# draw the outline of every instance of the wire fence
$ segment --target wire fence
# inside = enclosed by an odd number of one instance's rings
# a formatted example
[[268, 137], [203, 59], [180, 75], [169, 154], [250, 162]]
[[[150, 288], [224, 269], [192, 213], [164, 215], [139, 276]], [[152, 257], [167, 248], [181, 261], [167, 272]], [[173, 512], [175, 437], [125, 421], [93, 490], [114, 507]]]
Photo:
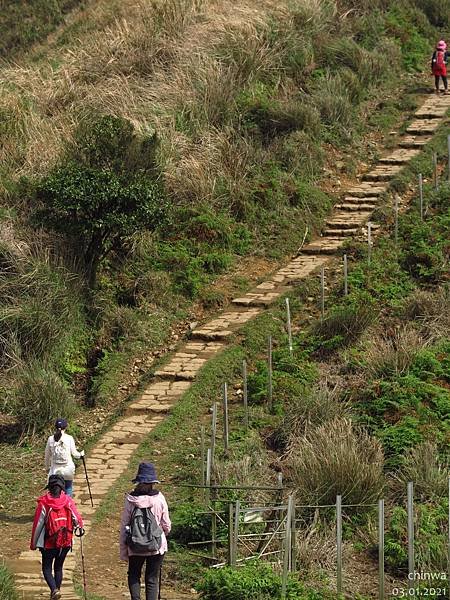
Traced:
[[[335, 504], [301, 504], [296, 502], [294, 491], [283, 487], [220, 486], [212, 485], [208, 502], [201, 514], [211, 516], [211, 530], [205, 532], [205, 539], [189, 543], [194, 553], [209, 560], [213, 569], [228, 566], [237, 568], [250, 560], [267, 560], [280, 570], [282, 579], [282, 598], [285, 598], [289, 573], [301, 570], [302, 566], [297, 556], [299, 545], [311, 535], [317, 524], [320, 512], [327, 512], [327, 518], [333, 522], [335, 534], [334, 545], [336, 593], [341, 594], [351, 591], [345, 587], [345, 570], [343, 528], [347, 511], [376, 510], [377, 515], [378, 599], [386, 599], [385, 540], [386, 524], [385, 499], [379, 499], [376, 503], [344, 504], [341, 496], [337, 495]], [[398, 593], [407, 597], [414, 596], [417, 590], [415, 550], [415, 543], [418, 539], [415, 527], [417, 513], [414, 497], [414, 484], [410, 481], [407, 485], [407, 537], [406, 541], [408, 561], [407, 587]], [[248, 498], [249, 492], [272, 492], [274, 503], [252, 504]], [[448, 567], [444, 583], [450, 581], [450, 511], [449, 507], [447, 530]], [[246, 500], [237, 499], [233, 501], [226, 500], [230, 494], [245, 496]], [[204, 492], [206, 486], [191, 484], [187, 486]], [[209, 553], [197, 554], [196, 547], [209, 548]], [[448, 496], [450, 508], [450, 481], [449, 477]], [[444, 594], [449, 592], [442, 588]]]

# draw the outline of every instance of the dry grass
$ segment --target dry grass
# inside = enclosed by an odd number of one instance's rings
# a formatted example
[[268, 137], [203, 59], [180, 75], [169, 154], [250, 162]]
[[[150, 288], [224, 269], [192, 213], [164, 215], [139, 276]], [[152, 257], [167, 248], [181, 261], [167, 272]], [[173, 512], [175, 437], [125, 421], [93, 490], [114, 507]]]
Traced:
[[290, 476], [297, 490], [298, 496], [305, 503], [334, 504], [338, 494], [342, 495], [344, 504], [372, 503], [383, 490], [383, 453], [380, 442], [363, 431], [357, 431], [349, 419], [336, 418], [335, 420], [318, 427], [310, 428], [303, 436], [292, 442], [287, 457], [287, 463]]
[[[272, 68], [263, 36], [254, 35], [258, 29], [268, 28], [266, 11], [276, 6], [274, 2], [241, 2], [232, 6], [222, 2], [190, 0], [165, 0], [161, 2], [137, 2], [129, 0], [121, 2], [113, 21], [107, 2], [99, 2], [95, 10], [84, 18], [105, 24], [103, 28], [82, 34], [72, 49], [48, 55], [37, 64], [5, 65], [1, 77], [7, 84], [2, 93], [1, 102], [20, 125], [20, 131], [11, 131], [11, 141], [2, 146], [2, 159], [15, 166], [15, 175], [44, 172], [56, 160], [66, 140], [70, 137], [76, 122], [92, 111], [107, 112], [130, 119], [139, 128], [156, 127], [164, 137], [164, 153], [170, 167], [175, 161], [180, 170], [186, 160], [186, 170], [191, 166], [187, 159], [198, 140], [182, 144], [173, 117], [181, 111], [198, 113], [190, 116], [194, 123], [198, 121], [206, 138], [205, 150], [209, 149], [208, 130], [213, 131], [220, 122], [232, 94], [242, 82], [241, 64], [224, 62], [215, 58], [214, 48], [231, 39], [243, 49], [248, 38], [253, 39], [253, 48], [245, 48], [253, 60], [252, 68], [265, 62]], [[204, 150], [200, 162], [216, 163], [216, 156]], [[20, 138], [23, 155], [18, 157], [13, 144]], [[107, 16], [101, 14], [102, 6]]]
[[426, 441], [408, 451], [401, 469], [395, 476], [392, 481], [392, 491], [401, 498], [405, 496], [408, 482], [414, 482], [415, 492], [416, 496], [421, 498], [422, 501], [445, 498], [448, 492], [448, 481], [450, 470], [450, 466], [449, 457], [446, 461], [439, 457], [436, 444], [431, 441]]
[[406, 373], [419, 352], [427, 345], [426, 341], [414, 327], [410, 323], [393, 330], [374, 332], [371, 337], [370, 344], [366, 350], [366, 356], [367, 366], [365, 370], [372, 377], [399, 375]]
[[415, 321], [420, 325], [422, 335], [427, 338], [430, 342], [436, 341], [448, 335], [450, 327], [450, 287], [448, 285], [433, 291], [418, 290], [409, 298], [405, 308], [405, 317]]
[[[298, 46], [304, 38], [303, 65], [307, 71], [314, 63], [314, 53], [309, 36], [326, 31], [337, 17], [336, 3], [323, 0], [303, 0], [294, 4], [272, 0], [237, 0], [231, 3], [220, 0], [129, 0], [115, 1], [99, 0], [80, 13], [71, 27], [60, 33], [65, 41], [62, 47], [58, 46], [56, 35], [53, 44], [39, 48], [32, 63], [4, 64], [0, 76], [5, 84], [0, 94], [0, 127], [3, 110], [12, 124], [0, 151], [0, 159], [13, 179], [21, 175], [38, 175], [47, 171], [57, 160], [78, 123], [99, 111], [127, 118], [140, 130], [156, 129], [162, 139], [160, 156], [169, 193], [175, 202], [210, 201], [216, 194], [218, 181], [228, 187], [228, 195], [242, 213], [247, 175], [264, 160], [260, 150], [243, 137], [234, 105], [237, 94], [255, 79], [279, 81], [279, 98], [288, 102], [298, 94], [298, 82], [293, 83], [285, 72], [286, 61], [291, 55], [292, 39]], [[340, 97], [332, 101], [330, 94], [322, 108], [328, 119], [338, 117], [347, 123], [348, 115], [341, 114]]]

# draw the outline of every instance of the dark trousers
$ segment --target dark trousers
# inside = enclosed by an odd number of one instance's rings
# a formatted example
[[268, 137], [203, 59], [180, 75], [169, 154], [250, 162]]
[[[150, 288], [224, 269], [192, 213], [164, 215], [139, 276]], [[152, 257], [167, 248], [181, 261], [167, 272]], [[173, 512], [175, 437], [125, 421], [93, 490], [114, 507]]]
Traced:
[[42, 556], [42, 572], [45, 580], [50, 589], [51, 592], [61, 587], [63, 576], [63, 565], [68, 552], [69, 552], [70, 548], [63, 548], [61, 549], [40, 549]]
[[448, 88], [448, 81], [446, 76], [442, 75], [443, 76], [435, 76], [435, 85], [436, 89], [439, 89], [439, 85], [440, 79], [441, 77], [444, 84], [444, 89], [447, 90]]
[[159, 584], [159, 579], [160, 571], [164, 556], [160, 554], [149, 556], [129, 556], [128, 579], [128, 583], [131, 596], [131, 600], [140, 600], [140, 584], [142, 568], [145, 562], [146, 567], [145, 572], [145, 578], [146, 600], [158, 600]]

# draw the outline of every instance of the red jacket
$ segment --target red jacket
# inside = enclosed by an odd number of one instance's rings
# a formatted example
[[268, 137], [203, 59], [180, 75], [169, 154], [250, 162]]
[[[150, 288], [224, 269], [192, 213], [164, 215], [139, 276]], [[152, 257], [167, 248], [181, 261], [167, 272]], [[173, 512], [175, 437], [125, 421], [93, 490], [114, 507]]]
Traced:
[[60, 498], [55, 498], [48, 492], [37, 499], [37, 507], [35, 513], [30, 544], [30, 549], [34, 550], [37, 548], [53, 548], [54, 540], [45, 539], [45, 525], [48, 513], [50, 508], [57, 509], [67, 505], [70, 509], [73, 516], [74, 526], [83, 527], [83, 521], [81, 516], [78, 511], [74, 502], [70, 496], [66, 495], [64, 491], [61, 491]]

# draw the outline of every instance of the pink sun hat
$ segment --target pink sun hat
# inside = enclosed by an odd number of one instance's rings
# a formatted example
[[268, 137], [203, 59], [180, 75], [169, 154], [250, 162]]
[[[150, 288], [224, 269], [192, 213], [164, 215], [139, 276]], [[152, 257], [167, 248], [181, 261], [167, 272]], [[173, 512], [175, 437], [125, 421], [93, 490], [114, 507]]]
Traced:
[[444, 40], [440, 40], [437, 44], [437, 49], [446, 51], [447, 46], [446, 42]]

